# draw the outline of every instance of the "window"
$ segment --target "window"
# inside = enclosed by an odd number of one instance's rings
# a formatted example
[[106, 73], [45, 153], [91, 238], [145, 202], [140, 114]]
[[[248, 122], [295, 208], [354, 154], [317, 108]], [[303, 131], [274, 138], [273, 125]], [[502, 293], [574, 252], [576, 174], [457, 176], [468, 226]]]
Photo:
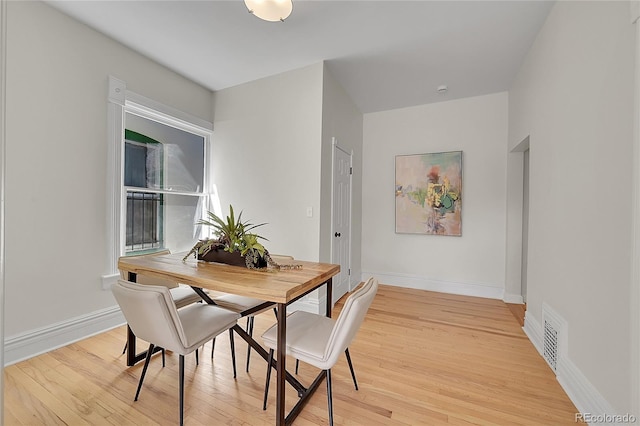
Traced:
[[176, 252], [188, 251], [200, 236], [200, 231], [194, 223], [202, 217], [208, 206], [210, 197], [207, 168], [212, 127], [210, 123], [126, 90], [124, 81], [109, 77], [108, 115], [109, 127], [109, 197], [108, 201], [109, 243], [107, 272], [103, 277], [103, 288], [107, 290], [118, 276], [117, 261], [121, 255], [139, 254], [166, 249]]
[[182, 251], [190, 249], [197, 237], [194, 225], [197, 220], [202, 217], [203, 205], [208, 195], [204, 192], [205, 160], [205, 136], [160, 122], [157, 117], [153, 119], [127, 111], [125, 115], [123, 193], [126, 193], [126, 207], [124, 211], [125, 233], [124, 254], [138, 254], [167, 248], [173, 251]]

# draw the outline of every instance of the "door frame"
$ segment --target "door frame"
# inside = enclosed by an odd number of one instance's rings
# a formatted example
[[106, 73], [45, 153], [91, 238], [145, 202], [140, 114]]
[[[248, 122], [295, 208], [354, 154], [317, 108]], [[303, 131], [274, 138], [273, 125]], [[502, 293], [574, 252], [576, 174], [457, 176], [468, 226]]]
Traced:
[[4, 0], [0, 0], [0, 364], [3, 373], [0, 377], [0, 425], [4, 424], [4, 347], [5, 301], [5, 219], [4, 215], [5, 205], [5, 197], [6, 131], [6, 81], [7, 61], [6, 57], [7, 43], [7, 2]]
[[338, 143], [337, 138], [332, 137], [332, 150], [331, 159], [332, 168], [331, 179], [331, 215], [330, 238], [330, 257], [332, 264], [334, 261], [333, 236], [335, 232], [334, 204], [335, 200], [335, 175], [336, 171], [335, 156], [336, 150], [339, 150], [349, 156], [349, 163], [351, 171], [349, 175], [349, 228], [348, 251], [348, 266], [349, 270], [347, 271], [348, 281], [347, 291], [351, 293], [353, 285], [350, 272], [352, 260], [352, 240], [353, 206], [353, 150], [349, 151], [339, 146]]

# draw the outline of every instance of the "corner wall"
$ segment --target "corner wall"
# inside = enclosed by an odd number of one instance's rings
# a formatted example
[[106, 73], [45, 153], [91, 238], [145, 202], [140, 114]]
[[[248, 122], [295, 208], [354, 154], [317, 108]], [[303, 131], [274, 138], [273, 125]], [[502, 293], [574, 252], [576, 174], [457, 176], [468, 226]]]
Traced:
[[[382, 112], [366, 114], [364, 118], [362, 261], [363, 277], [373, 275], [378, 277], [382, 283], [452, 293], [501, 299], [504, 295], [506, 219], [506, 198], [507, 92]], [[395, 155], [416, 154], [463, 150], [462, 237], [395, 233]]]
[[111, 292], [102, 290], [101, 276], [105, 273], [107, 254], [107, 85], [109, 74], [125, 80], [128, 88], [140, 94], [208, 121], [212, 118], [211, 92], [129, 49], [42, 2], [11, 1], [6, 3], [7, 19], [6, 167], [6, 252], [4, 325], [5, 329], [5, 362], [11, 363], [120, 324], [124, 322]]
[[341, 86], [333, 77], [325, 65], [323, 78], [322, 147], [322, 180], [321, 203], [320, 250], [320, 261], [331, 261], [331, 246], [333, 237], [331, 233], [332, 197], [332, 138], [336, 138], [338, 145], [342, 148], [353, 152], [352, 198], [351, 214], [352, 218], [351, 231], [351, 266], [350, 289], [354, 288], [361, 282], [361, 247], [362, 233], [361, 218], [363, 214], [362, 205], [363, 134], [363, 116]]
[[[633, 363], [639, 362], [630, 358], [630, 307], [632, 212], [631, 198], [633, 171], [632, 161], [633, 145], [634, 29], [629, 20], [629, 2], [556, 2], [509, 91], [509, 147], [514, 146], [529, 136], [530, 152], [530, 206], [527, 309], [526, 329], [539, 348], [541, 343], [543, 305], [547, 305], [567, 323], [566, 347], [559, 347], [558, 379], [580, 411], [601, 414], [629, 413], [632, 409], [630, 372]], [[514, 178], [519, 172], [510, 167], [508, 179]]]

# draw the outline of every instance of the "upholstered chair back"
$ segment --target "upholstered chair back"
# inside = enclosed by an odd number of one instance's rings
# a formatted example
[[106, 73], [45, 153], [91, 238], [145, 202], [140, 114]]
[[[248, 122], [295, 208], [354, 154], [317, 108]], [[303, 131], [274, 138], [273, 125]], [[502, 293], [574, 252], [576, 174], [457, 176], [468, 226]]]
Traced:
[[362, 323], [369, 308], [377, 292], [378, 286], [378, 281], [371, 276], [362, 287], [348, 297], [341, 312], [336, 321], [331, 334], [328, 340], [325, 350], [325, 366], [317, 366], [320, 368], [331, 368], [336, 362], [338, 358], [350, 345]]
[[167, 287], [142, 284], [119, 280], [111, 289], [123, 313], [128, 324], [133, 332], [138, 338], [178, 353], [184, 354], [184, 347], [189, 346], [186, 336], [179, 318], [176, 306]]

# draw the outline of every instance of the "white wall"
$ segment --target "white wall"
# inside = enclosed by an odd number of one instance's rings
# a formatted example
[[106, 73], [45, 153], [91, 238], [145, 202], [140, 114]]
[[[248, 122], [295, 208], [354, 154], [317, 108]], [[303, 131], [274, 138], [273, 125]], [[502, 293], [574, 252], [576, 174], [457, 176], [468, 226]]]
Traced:
[[[77, 337], [85, 337], [93, 320], [96, 330], [105, 325], [98, 317], [108, 319], [115, 302], [110, 292], [101, 290], [101, 275], [105, 273], [107, 254], [106, 183], [107, 167], [107, 77], [113, 75], [127, 82], [127, 89], [206, 120], [211, 120], [211, 92], [128, 49], [40, 2], [8, 2], [7, 98], [6, 245], [5, 362], [20, 358], [20, 347], [33, 343], [44, 350], [73, 337], [67, 330], [76, 326]], [[41, 342], [52, 331], [58, 333], [56, 342]]]
[[[363, 276], [376, 275], [384, 283], [455, 293], [501, 298], [504, 291], [505, 259], [505, 235], [507, 115], [507, 93], [489, 95], [364, 115], [363, 202], [362, 231], [362, 262]], [[395, 155], [463, 150], [462, 237], [454, 237], [395, 233]]]
[[352, 201], [351, 212], [352, 216], [351, 237], [351, 270], [350, 283], [352, 288], [359, 284], [361, 276], [361, 249], [362, 229], [361, 225], [362, 209], [363, 115], [325, 66], [324, 70], [323, 89], [322, 130], [322, 181], [320, 237], [320, 260], [329, 262], [331, 258], [331, 246], [333, 238], [331, 233], [332, 183], [332, 138], [336, 139], [339, 146], [348, 152], [352, 152], [353, 171], [352, 178]]
[[[270, 240], [263, 243], [271, 253], [288, 254], [302, 260], [319, 261], [320, 185], [321, 173], [322, 80], [323, 63], [318, 64], [219, 91], [214, 94], [213, 179], [218, 189], [223, 213], [227, 214], [231, 203], [236, 211], [244, 210], [243, 217], [257, 223], [267, 222], [269, 224], [255, 230]], [[307, 206], [315, 212], [312, 218], [306, 216]]]
[[[227, 213], [230, 202], [237, 209], [243, 209], [245, 217], [257, 222], [268, 222], [258, 231], [270, 240], [264, 243], [271, 253], [289, 254], [298, 259], [330, 262], [331, 180], [331, 141], [334, 136], [343, 148], [354, 150], [353, 207], [353, 281], [358, 285], [360, 278], [361, 205], [362, 133], [362, 115], [321, 62], [310, 66], [216, 92], [214, 96], [213, 179], [218, 189], [223, 212]], [[319, 312], [324, 310], [324, 290], [307, 296], [296, 308]], [[313, 216], [307, 218], [307, 206], [312, 208]], [[238, 158], [240, 163], [229, 160]]]
[[530, 214], [529, 235], [527, 328], [539, 334], [544, 302], [568, 323], [568, 347], [562, 348], [558, 378], [580, 410], [614, 410], [619, 413], [628, 413], [632, 406], [630, 376], [631, 366], [640, 361], [630, 359], [630, 307], [631, 239], [632, 143], [634, 68], [634, 30], [629, 21], [629, 2], [557, 2], [532, 47], [510, 91], [509, 102], [509, 145], [513, 147], [529, 135], [530, 151]]

